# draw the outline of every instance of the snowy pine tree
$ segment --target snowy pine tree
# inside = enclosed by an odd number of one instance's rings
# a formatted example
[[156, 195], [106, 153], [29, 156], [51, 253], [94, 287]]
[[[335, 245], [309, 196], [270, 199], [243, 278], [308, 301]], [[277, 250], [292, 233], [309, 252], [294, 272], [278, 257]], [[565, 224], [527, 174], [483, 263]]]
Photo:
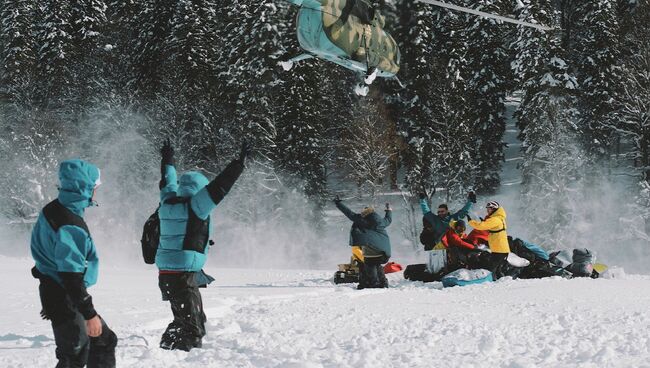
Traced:
[[[520, 27], [517, 41], [514, 46], [518, 56], [513, 64], [516, 74], [522, 77], [522, 81], [524, 95], [519, 109], [516, 114], [522, 131], [523, 143], [523, 160], [521, 165], [523, 180], [522, 204], [526, 219], [526, 223], [535, 228], [533, 240], [552, 245], [560, 244], [570, 236], [566, 230], [573, 220], [572, 204], [579, 199], [572, 186], [577, 185], [580, 178], [580, 169], [583, 162], [581, 152], [577, 147], [577, 114], [575, 110], [577, 83], [570, 70], [559, 34], [545, 33], [533, 29]], [[519, 18], [544, 24], [557, 24], [558, 15], [550, 1], [538, 2], [522, 1], [522, 6], [518, 9]]]
[[[615, 119], [618, 124], [609, 127], [618, 131], [626, 142], [630, 143], [632, 148], [627, 155], [632, 162], [640, 181], [635, 210], [645, 223], [645, 235], [650, 237], [650, 192], [649, 188], [650, 178], [650, 32], [646, 26], [650, 20], [650, 4], [646, 1], [640, 4], [631, 20], [630, 32], [626, 37], [625, 44], [628, 51], [625, 61], [626, 68], [623, 73], [622, 92], [615, 101], [616, 109]], [[633, 224], [635, 227], [639, 224]]]
[[140, 12], [137, 16], [137, 26], [139, 30], [137, 41], [133, 47], [131, 59], [133, 60], [135, 72], [135, 78], [134, 82], [136, 91], [150, 98], [161, 90], [162, 81], [164, 77], [161, 72], [165, 61], [168, 55], [164, 47], [171, 32], [172, 25], [171, 23], [176, 7], [176, 2], [169, 0], [144, 0], [141, 5]]
[[349, 122], [342, 126], [343, 130], [340, 148], [341, 157], [337, 160], [347, 168], [349, 178], [355, 182], [361, 197], [367, 194], [370, 199], [370, 203], [374, 203], [380, 190], [386, 183], [386, 178], [390, 168], [391, 160], [397, 154], [397, 150], [392, 132], [394, 128], [394, 123], [387, 114], [383, 114], [380, 109], [382, 104], [370, 96], [359, 101]]
[[465, 67], [467, 47], [466, 39], [461, 31], [463, 20], [458, 14], [423, 4], [412, 4], [402, 3], [402, 17], [405, 21], [400, 37], [409, 42], [401, 45], [404, 49], [402, 68], [406, 77], [410, 82], [407, 91], [400, 97], [403, 111], [399, 112], [401, 133], [406, 143], [405, 164], [407, 169], [406, 180], [412, 194], [424, 191], [431, 193], [435, 192], [435, 188], [441, 186], [447, 189], [447, 200], [453, 197], [472, 181], [473, 163], [469, 153], [473, 150], [471, 138], [472, 130], [465, 110], [457, 107], [466, 105], [466, 82], [463, 78], [463, 72]]
[[[467, 103], [465, 107], [469, 112], [469, 118], [474, 131], [474, 142], [473, 159], [476, 163], [475, 181], [475, 190], [479, 193], [493, 193], [500, 185], [499, 175], [504, 157], [504, 145], [502, 141], [505, 130], [504, 101], [507, 94], [514, 86], [512, 72], [510, 67], [511, 57], [508, 41], [515, 27], [489, 19], [466, 15], [466, 27], [464, 31], [468, 43], [466, 72], [467, 88]], [[510, 2], [506, 1], [480, 0], [467, 2], [470, 7], [495, 14], [507, 15], [511, 13]]]
[[580, 88], [580, 124], [586, 148], [600, 157], [604, 157], [611, 152], [617, 141], [617, 125], [614, 117], [615, 101], [622, 85], [621, 80], [622, 69], [620, 47], [620, 30], [617, 4], [609, 0], [584, 0], [576, 3], [576, 12], [575, 33], [572, 40], [575, 45], [575, 52], [572, 58], [575, 62], [576, 71]]
[[5, 1], [0, 8], [0, 16], [1, 20], [0, 37], [2, 68], [2, 84], [9, 94], [14, 96], [14, 99], [21, 100], [20, 94], [30, 87], [34, 83], [33, 78], [36, 55], [36, 45], [33, 34], [34, 26], [34, 2], [26, 0]]
[[51, 104], [60, 105], [63, 100], [71, 98], [74, 75], [72, 55], [74, 51], [72, 29], [70, 24], [71, 12], [71, 5], [69, 1], [53, 0], [47, 0], [42, 3], [41, 21], [38, 27], [38, 46], [39, 87], [42, 103], [46, 105]]

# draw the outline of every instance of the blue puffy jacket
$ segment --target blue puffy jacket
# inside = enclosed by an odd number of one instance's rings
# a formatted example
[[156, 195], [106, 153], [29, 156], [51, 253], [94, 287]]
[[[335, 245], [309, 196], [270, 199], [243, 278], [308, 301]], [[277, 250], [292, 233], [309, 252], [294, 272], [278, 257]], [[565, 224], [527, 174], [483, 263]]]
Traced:
[[[199, 172], [188, 172], [183, 174], [178, 181], [176, 171], [173, 165], [163, 164], [164, 175], [161, 186], [159, 215], [160, 219], [160, 242], [155, 261], [158, 269], [168, 271], [198, 272], [202, 269], [206, 261], [209, 248], [208, 239], [211, 233], [210, 213], [226, 195], [243, 170], [243, 164], [239, 159], [230, 163], [211, 183]], [[194, 237], [192, 242], [188, 242], [188, 236]]]
[[389, 259], [391, 255], [391, 243], [386, 228], [392, 223], [392, 211], [386, 211], [384, 218], [381, 218], [377, 213], [373, 212], [364, 217], [360, 214], [355, 213], [339, 201], [335, 204], [341, 212], [353, 222], [350, 234], [350, 246], [367, 246], [379, 252], [383, 252]]
[[[83, 274], [83, 280], [86, 287], [94, 285], [97, 280], [99, 261], [94, 243], [88, 231], [81, 226], [68, 224], [60, 227], [56, 232], [41, 211], [32, 232], [31, 243], [31, 251], [36, 267], [40, 273], [64, 285], [59, 273], [72, 273]], [[62, 206], [73, 214], [82, 218], [84, 214], [84, 210], [92, 204], [93, 191], [99, 180], [100, 174], [99, 170], [96, 166], [78, 159], [64, 161], [60, 164], [59, 173], [60, 186], [57, 200]]]

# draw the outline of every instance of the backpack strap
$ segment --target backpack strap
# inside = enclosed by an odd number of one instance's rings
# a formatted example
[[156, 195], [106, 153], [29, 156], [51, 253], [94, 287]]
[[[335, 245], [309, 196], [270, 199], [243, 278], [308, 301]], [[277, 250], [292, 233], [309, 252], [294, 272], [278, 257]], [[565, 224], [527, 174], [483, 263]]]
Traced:
[[503, 225], [502, 229], [493, 231], [494, 230], [489, 230], [488, 229], [489, 233], [494, 234], [499, 233], [505, 231], [506, 231], [506, 229], [505, 222], [502, 220], [501, 219], [502, 223], [502, 227]]
[[87, 225], [82, 217], [74, 213], [60, 203], [58, 199], [55, 199], [43, 208], [43, 214], [45, 218], [54, 231], [57, 232], [61, 227], [69, 225], [80, 227], [90, 236], [90, 233]]
[[[210, 216], [205, 220], [200, 219], [194, 212], [191, 206], [188, 205], [188, 218], [185, 235], [183, 242], [183, 250], [192, 250], [200, 253], [204, 253], [205, 249], [208, 244], [214, 244], [209, 239]], [[165, 201], [165, 204], [175, 205], [177, 204], [190, 204], [191, 197], [182, 197], [176, 196]]]
[[174, 204], [188, 203], [191, 201], [191, 197], [185, 197], [175, 196], [164, 201], [165, 204], [176, 205]]

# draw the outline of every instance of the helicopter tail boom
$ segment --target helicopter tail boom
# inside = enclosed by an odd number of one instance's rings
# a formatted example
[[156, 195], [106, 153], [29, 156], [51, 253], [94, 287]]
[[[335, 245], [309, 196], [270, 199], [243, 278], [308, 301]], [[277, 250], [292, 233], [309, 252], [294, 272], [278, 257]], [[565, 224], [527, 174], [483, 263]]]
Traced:
[[553, 28], [540, 24], [533, 23], [527, 22], [512, 18], [493, 14], [469, 8], [451, 4], [436, 0], [417, 0], [420, 2], [442, 7], [454, 10], [472, 14], [487, 18], [499, 20], [510, 23], [530, 27], [544, 31], [553, 30]]

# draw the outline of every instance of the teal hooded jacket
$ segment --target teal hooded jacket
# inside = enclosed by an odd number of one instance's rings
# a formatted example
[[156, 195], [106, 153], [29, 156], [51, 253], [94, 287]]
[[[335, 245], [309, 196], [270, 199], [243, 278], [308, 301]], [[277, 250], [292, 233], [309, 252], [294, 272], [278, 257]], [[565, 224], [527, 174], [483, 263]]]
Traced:
[[[159, 211], [160, 225], [160, 243], [156, 255], [155, 261], [158, 268], [164, 271], [197, 272], [202, 269], [206, 261], [209, 248], [209, 244], [199, 244], [204, 249], [186, 249], [184, 243], [188, 230], [188, 223], [191, 216], [195, 216], [202, 221], [207, 221], [208, 238], [211, 234], [210, 213], [226, 195], [243, 170], [243, 162], [235, 159], [212, 182], [199, 172], [185, 172], [178, 180], [175, 166], [167, 164], [164, 165], [163, 185], [160, 194], [160, 207]], [[184, 200], [174, 200], [179, 198]]]
[[[95, 245], [89, 233], [81, 227], [73, 225], [66, 225], [54, 230], [41, 211], [32, 232], [31, 243], [31, 253], [38, 271], [62, 285], [62, 281], [59, 272], [82, 273], [85, 287], [93, 286], [97, 281], [99, 261]], [[58, 198], [59, 203], [79, 217], [83, 217], [85, 209], [92, 205], [93, 194], [95, 187], [99, 184], [100, 172], [96, 166], [79, 159], [74, 159], [61, 162], [59, 170], [59, 178], [60, 184]]]

